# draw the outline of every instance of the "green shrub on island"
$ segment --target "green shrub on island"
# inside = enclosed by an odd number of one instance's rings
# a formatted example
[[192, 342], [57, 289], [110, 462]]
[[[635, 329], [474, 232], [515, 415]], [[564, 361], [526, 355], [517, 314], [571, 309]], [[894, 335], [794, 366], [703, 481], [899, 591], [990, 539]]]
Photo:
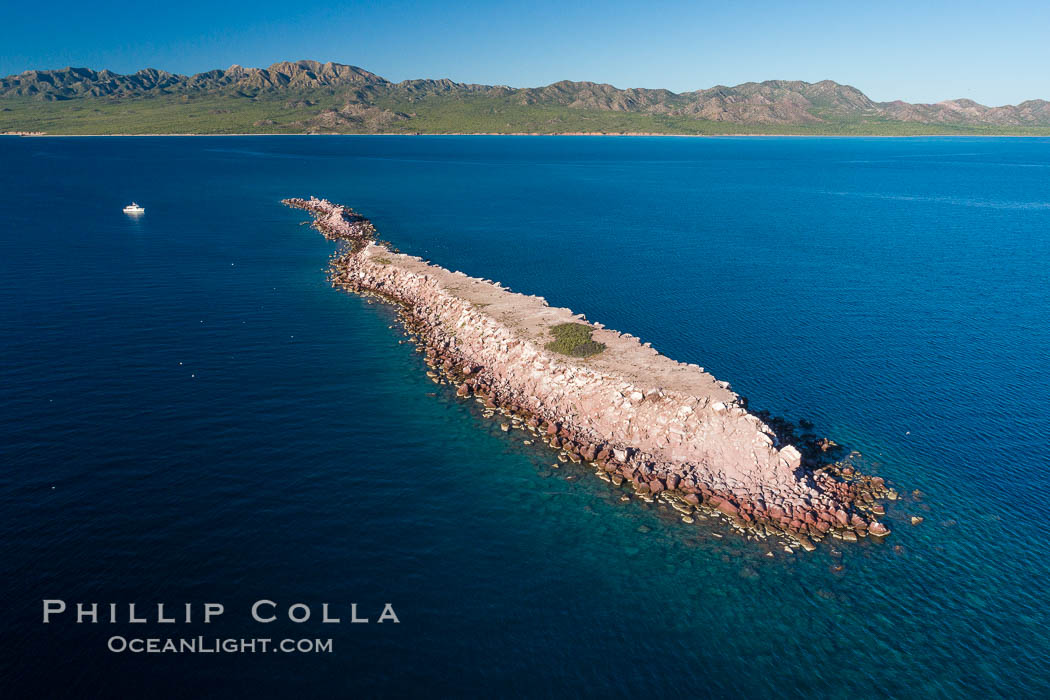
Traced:
[[549, 329], [555, 340], [548, 343], [545, 347], [549, 350], [565, 355], [575, 357], [589, 357], [600, 353], [607, 348], [604, 344], [592, 340], [593, 329], [588, 325], [577, 323], [563, 323]]

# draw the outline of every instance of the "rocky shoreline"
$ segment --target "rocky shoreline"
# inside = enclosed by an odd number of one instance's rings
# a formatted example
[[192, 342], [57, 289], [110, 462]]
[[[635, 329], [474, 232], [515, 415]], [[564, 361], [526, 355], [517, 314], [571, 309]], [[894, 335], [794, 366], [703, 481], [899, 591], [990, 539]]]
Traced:
[[[369, 220], [348, 208], [315, 198], [283, 200], [285, 204], [312, 214], [314, 229], [346, 246], [330, 261], [332, 284], [359, 293], [377, 295], [399, 306], [405, 327], [432, 369], [430, 378], [455, 384], [457, 396], [482, 402], [488, 415], [506, 415], [505, 429], [522, 428], [558, 451], [558, 460], [592, 465], [599, 476], [615, 485], [630, 485], [640, 499], [668, 501], [690, 523], [697, 516], [719, 514], [747, 536], [787, 538], [789, 546], [812, 550], [817, 542], [830, 537], [851, 541], [863, 536], [884, 537], [890, 532], [877, 518], [885, 512], [880, 500], [897, 498], [881, 478], [864, 476], [843, 463], [831, 461], [839, 449], [833, 442], [810, 435], [796, 436], [792, 424], [748, 411], [746, 400], [699, 367], [670, 360], [633, 336], [602, 327], [567, 309], [550, 307], [543, 298], [514, 293], [494, 282], [446, 270], [377, 242], [375, 229]], [[551, 328], [569, 325], [584, 328], [600, 350], [587, 357], [574, 357], [551, 349]]]

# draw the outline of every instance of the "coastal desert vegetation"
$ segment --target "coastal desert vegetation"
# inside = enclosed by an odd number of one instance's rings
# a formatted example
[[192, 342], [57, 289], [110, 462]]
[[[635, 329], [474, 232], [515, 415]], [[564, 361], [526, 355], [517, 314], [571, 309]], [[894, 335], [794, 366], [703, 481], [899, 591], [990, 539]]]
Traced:
[[32, 70], [0, 79], [0, 132], [42, 132], [50, 134], [366, 134], [517, 133], [562, 134], [581, 133], [710, 135], [727, 134], [818, 135], [1050, 135], [1050, 101], [1030, 100], [1018, 105], [988, 107], [969, 100], [951, 100], [934, 104], [875, 102], [854, 87], [829, 80], [815, 82], [775, 80], [677, 93], [660, 89], [620, 89], [603, 83], [565, 81], [531, 89], [462, 83], [444, 79], [422, 79], [393, 82], [361, 68], [336, 63], [278, 62], [265, 69], [235, 66], [187, 76], [149, 68], [129, 75], [89, 69]]
[[546, 345], [546, 349], [568, 356], [582, 358], [596, 355], [606, 349], [605, 345], [592, 339], [593, 329], [585, 324], [573, 323], [558, 324], [549, 330], [555, 339]]

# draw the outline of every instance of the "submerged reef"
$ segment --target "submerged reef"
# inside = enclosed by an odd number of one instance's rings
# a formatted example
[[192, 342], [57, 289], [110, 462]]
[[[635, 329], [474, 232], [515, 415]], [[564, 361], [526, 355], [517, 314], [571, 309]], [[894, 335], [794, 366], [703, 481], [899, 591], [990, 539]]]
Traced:
[[318, 232], [345, 245], [330, 263], [332, 284], [357, 293], [376, 295], [398, 305], [408, 334], [419, 343], [436, 381], [441, 377], [453, 384], [459, 397], [477, 399], [492, 416], [498, 411], [557, 451], [559, 460], [590, 463], [600, 477], [618, 486], [629, 482], [640, 498], [667, 500], [689, 523], [697, 513], [722, 515], [739, 531], [762, 537], [779, 536], [808, 551], [827, 536], [852, 541], [860, 537], [884, 537], [890, 532], [877, 518], [884, 512], [880, 500], [897, 496], [880, 478], [866, 476], [835, 460], [842, 450], [833, 441], [807, 433], [797, 436], [795, 426], [761, 412], [749, 412], [747, 401], [697, 365], [673, 361], [634, 336], [603, 327], [566, 308], [551, 307], [542, 297], [513, 293], [497, 282], [470, 277], [401, 253], [376, 240], [376, 229], [366, 218], [348, 208], [320, 199], [284, 199], [286, 205], [308, 211]]

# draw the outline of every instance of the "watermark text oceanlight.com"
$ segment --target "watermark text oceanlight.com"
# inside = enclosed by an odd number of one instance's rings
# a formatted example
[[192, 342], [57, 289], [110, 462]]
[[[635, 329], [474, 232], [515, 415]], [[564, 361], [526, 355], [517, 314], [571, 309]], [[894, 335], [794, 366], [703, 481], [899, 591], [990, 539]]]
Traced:
[[[219, 621], [226, 612], [226, 606], [221, 603], [152, 604], [148, 605], [108, 603], [67, 603], [60, 599], [44, 599], [42, 603], [42, 623], [49, 624], [64, 622], [78, 624], [151, 624], [166, 625], [189, 624], [212, 624]], [[333, 653], [333, 640], [329, 638], [227, 638], [204, 635], [181, 637], [144, 637], [116, 634], [107, 639], [107, 650], [116, 653], [248, 653], [272, 652], [295, 653]], [[401, 623], [390, 602], [367, 610], [354, 603], [335, 605], [324, 603], [317, 605], [295, 603], [283, 606], [272, 600], [259, 599], [245, 610], [245, 620], [260, 624], [269, 624], [280, 620], [298, 624], [312, 623], [324, 625], [342, 624]]]
[[125, 652], [136, 653], [257, 653], [272, 652], [295, 653], [333, 653], [333, 639], [283, 639], [276, 641], [270, 638], [224, 638], [207, 638], [200, 636], [193, 638], [128, 638], [117, 635], [109, 638], [107, 645], [109, 651], [119, 653]]

